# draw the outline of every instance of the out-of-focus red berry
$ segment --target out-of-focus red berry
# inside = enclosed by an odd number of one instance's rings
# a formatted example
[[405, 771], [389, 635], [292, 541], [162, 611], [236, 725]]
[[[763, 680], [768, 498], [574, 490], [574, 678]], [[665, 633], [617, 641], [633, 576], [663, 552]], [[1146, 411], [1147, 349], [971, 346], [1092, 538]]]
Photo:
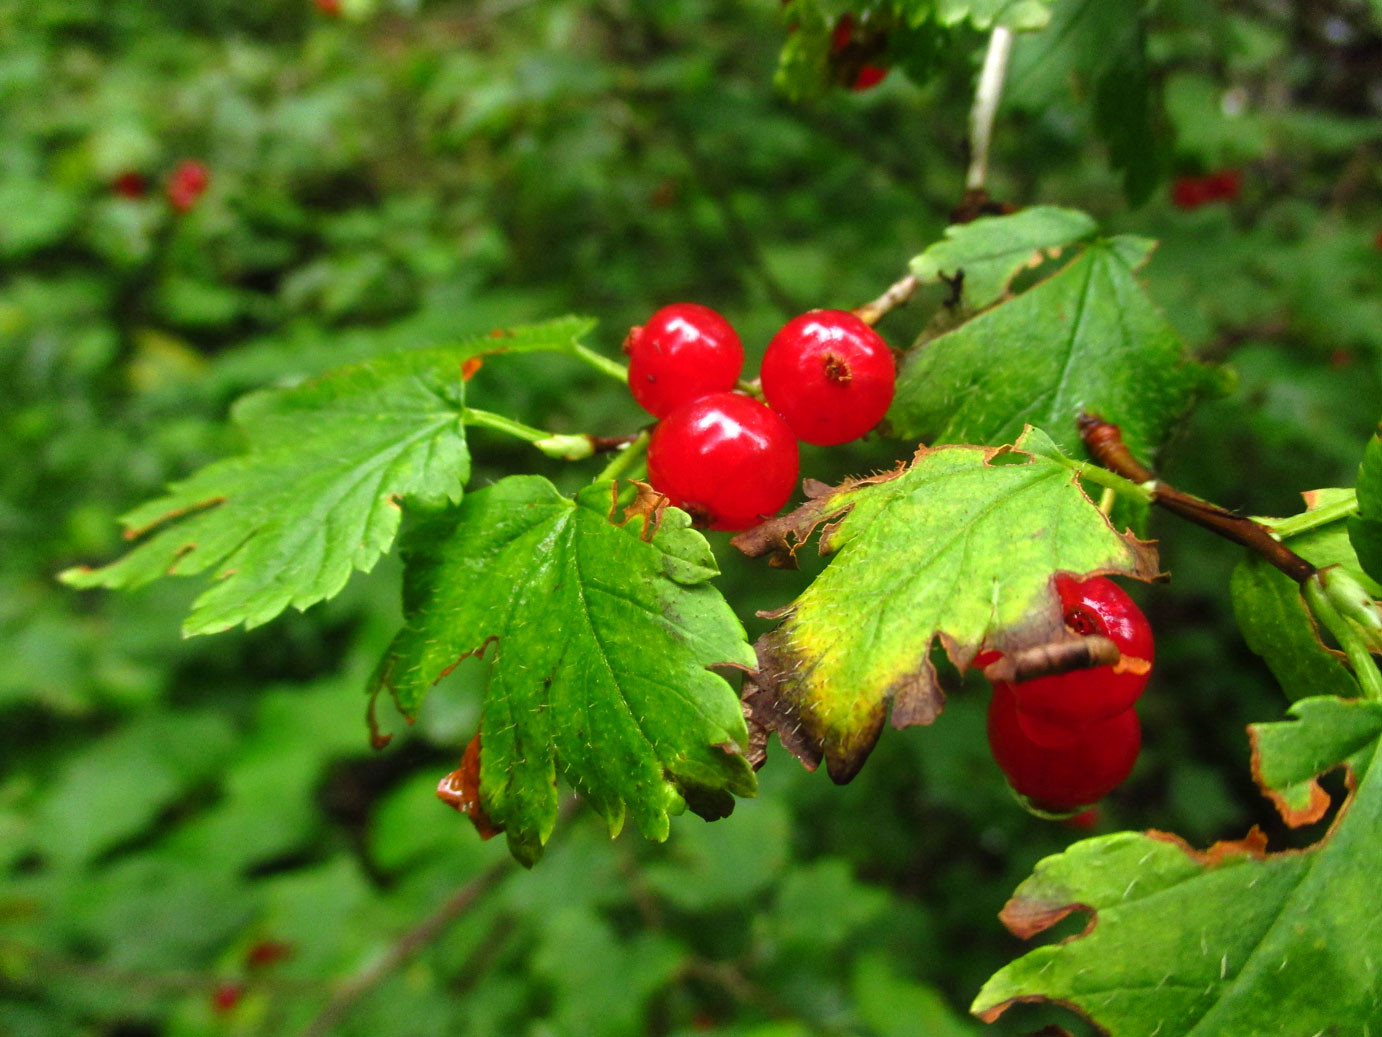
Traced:
[[329, 17], [338, 17], [342, 14], [341, 0], [313, 0], [318, 11]]
[[228, 982], [216, 985], [211, 995], [211, 1007], [215, 1013], [223, 1015], [232, 1011], [239, 1003], [245, 990], [241, 984]]
[[268, 940], [260, 940], [253, 944], [247, 951], [245, 957], [245, 964], [248, 969], [253, 970], [263, 969], [278, 963], [292, 956], [294, 948], [292, 944], [280, 941]]
[[1175, 179], [1172, 185], [1172, 201], [1178, 208], [1192, 210], [1214, 202], [1231, 202], [1240, 196], [1243, 180], [1242, 170], [1235, 168], [1228, 168], [1200, 176], [1182, 176]]
[[187, 159], [178, 163], [171, 173], [166, 185], [166, 194], [170, 204], [177, 212], [186, 212], [193, 209], [210, 184], [210, 172], [207, 166], [198, 160]]
[[124, 198], [133, 199], [143, 198], [147, 194], [148, 185], [147, 178], [138, 171], [131, 170], [120, 174], [112, 183], [112, 188], [114, 192]]

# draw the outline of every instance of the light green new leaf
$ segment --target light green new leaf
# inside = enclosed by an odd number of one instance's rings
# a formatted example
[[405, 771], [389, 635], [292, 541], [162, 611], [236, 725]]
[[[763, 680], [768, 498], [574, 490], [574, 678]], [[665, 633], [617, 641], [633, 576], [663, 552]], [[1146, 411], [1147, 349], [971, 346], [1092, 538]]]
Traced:
[[1093, 245], [1056, 274], [1013, 299], [988, 310], [954, 330], [912, 349], [902, 367], [889, 417], [895, 433], [934, 442], [999, 444], [1011, 441], [1028, 423], [1045, 429], [1066, 452], [1084, 452], [1075, 423], [1080, 411], [1092, 411], [1121, 426], [1125, 440], [1136, 457], [1150, 458], [1177, 417], [1186, 410], [1206, 377], [1203, 367], [1184, 361], [1180, 338], [1144, 292], [1134, 272], [1152, 250], [1151, 241], [1122, 237]]
[[213, 463], [121, 518], [129, 538], [144, 538], [127, 555], [102, 569], [69, 569], [61, 578], [75, 587], [137, 587], [164, 575], [191, 575], [213, 570], [217, 581], [198, 597], [183, 629], [188, 636], [264, 624], [290, 605], [302, 609], [338, 594], [353, 570], [368, 571], [393, 542], [400, 520], [400, 500], [408, 497], [430, 506], [460, 499], [471, 469], [463, 425], [465, 360], [486, 353], [535, 350], [572, 351], [594, 323], [580, 318], [567, 318], [463, 341], [451, 346], [395, 354], [336, 370], [294, 388], [258, 391], [239, 400], [232, 414], [248, 440], [246, 454]]
[[902, 0], [896, 7], [914, 23], [931, 16], [942, 25], [955, 25], [966, 21], [977, 29], [987, 30], [999, 25], [1017, 31], [1032, 31], [1044, 28], [1052, 18], [1049, 0]]
[[[1255, 554], [1245, 556], [1234, 569], [1231, 586], [1235, 616], [1249, 648], [1264, 659], [1288, 696], [1295, 699], [1321, 695], [1358, 696], [1359, 686], [1339, 653], [1323, 646], [1315, 622], [1304, 601], [1298, 584]], [[1281, 527], [1285, 544], [1318, 567], [1338, 565], [1361, 582], [1370, 593], [1382, 595], [1382, 589], [1364, 574], [1353, 551], [1345, 522], [1354, 501], [1353, 490], [1325, 489], [1306, 493], [1307, 511], [1301, 516], [1286, 520], [1258, 519], [1270, 527]], [[1291, 525], [1314, 513], [1325, 515], [1320, 524], [1291, 536]]]
[[787, 611], [785, 621], [758, 641], [759, 687], [746, 697], [755, 718], [811, 767], [824, 755], [833, 779], [847, 782], [859, 769], [877, 740], [891, 701], [893, 726], [932, 722], [944, 700], [929, 653], [938, 639], [956, 666], [965, 668], [982, 645], [1005, 652], [1058, 639], [1065, 629], [1051, 579], [1057, 572], [1122, 573], [1150, 580], [1158, 573], [1152, 546], [1116, 531], [1078, 485], [1072, 466], [1042, 432], [1028, 429], [1013, 452], [962, 446], [920, 450], [908, 469], [824, 490], [795, 513], [766, 523], [734, 540], [748, 554], [791, 551], [823, 520], [838, 519], [821, 535], [820, 550], [837, 556]]
[[1051, 206], [1034, 206], [1009, 215], [982, 217], [971, 222], [947, 227], [943, 240], [932, 245], [910, 262], [911, 273], [923, 283], [933, 283], [963, 275], [961, 290], [966, 306], [980, 310], [1001, 298], [1016, 275], [1024, 268], [1035, 264], [1073, 243], [1091, 238], [1099, 230], [1093, 219], [1083, 212]]
[[1349, 521], [1349, 536], [1362, 569], [1376, 580], [1382, 582], [1382, 429], [1369, 440], [1359, 471], [1357, 486], [1359, 514]]
[[512, 476], [471, 495], [458, 507], [434, 517], [406, 539], [405, 625], [382, 661], [374, 691], [387, 687], [405, 713], [415, 713], [429, 687], [467, 654], [482, 652], [493, 660], [481, 721], [481, 803], [492, 820], [506, 828], [511, 849], [525, 864], [535, 862], [556, 821], [558, 772], [618, 831], [628, 810], [644, 836], [661, 840], [668, 834], [669, 816], [687, 806], [713, 817], [730, 812], [733, 795], [754, 795], [755, 777], [744, 757], [748, 736], [737, 698], [725, 679], [706, 668], [721, 663], [751, 666], [754, 658], [741, 625], [710, 581], [718, 572], [710, 548], [682, 511], [666, 509], [650, 539], [640, 516], [617, 525], [611, 519], [611, 484], [595, 484], [568, 500], [540, 476]]
[[1325, 815], [1330, 799], [1316, 779], [1322, 774], [1344, 764], [1354, 773], [1364, 772], [1382, 734], [1382, 702], [1321, 696], [1295, 702], [1287, 712], [1298, 720], [1250, 725], [1248, 730], [1253, 748], [1253, 773], [1262, 791], [1271, 799], [1287, 823], [1293, 826], [1314, 823]]
[[1293, 707], [1300, 721], [1265, 727], [1272, 732], [1260, 746], [1267, 767], [1287, 781], [1317, 766], [1327, 769], [1346, 755], [1356, 764], [1357, 789], [1324, 838], [1306, 850], [1266, 854], [1260, 834], [1198, 854], [1172, 835], [1123, 833], [1085, 841], [1039, 863], [1002, 912], [1006, 925], [1027, 938], [1084, 909], [1095, 915], [1083, 936], [1034, 950], [997, 973], [982, 989], [971, 1010], [990, 1022], [1018, 1000], [1058, 1001], [1083, 1013], [1112, 1037], [1290, 1037], [1378, 1033], [1382, 1023], [1382, 913], [1378, 912], [1376, 833], [1382, 829], [1382, 767], [1377, 764], [1378, 717], [1374, 706], [1313, 699]]

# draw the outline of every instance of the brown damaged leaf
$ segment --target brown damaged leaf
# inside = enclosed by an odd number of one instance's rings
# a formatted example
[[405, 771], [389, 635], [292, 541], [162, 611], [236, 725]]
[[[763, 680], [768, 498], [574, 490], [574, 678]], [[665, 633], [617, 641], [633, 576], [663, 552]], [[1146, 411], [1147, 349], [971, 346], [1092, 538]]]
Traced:
[[481, 733], [477, 732], [468, 745], [459, 768], [447, 775], [439, 782], [436, 793], [438, 798], [469, 818], [482, 840], [488, 840], [503, 831], [503, 826], [495, 823], [485, 810], [481, 802], [480, 783]]
[[756, 742], [772, 731], [810, 769], [824, 759], [833, 781], [846, 783], [859, 771], [889, 718], [896, 728], [934, 722], [945, 700], [930, 653], [938, 643], [958, 670], [967, 668], [982, 648], [1012, 656], [1041, 645], [1058, 655], [1092, 651], [1066, 629], [1052, 581], [1055, 574], [1125, 574], [1149, 581], [1159, 575], [1153, 546], [1115, 530], [1079, 487], [1072, 467], [1040, 432], [1028, 429], [1015, 449], [954, 446], [920, 449], [909, 467], [832, 487], [809, 486], [807, 504], [734, 540], [749, 555], [768, 555], [787, 565], [818, 527], [820, 553], [837, 555], [801, 597], [774, 615], [784, 621], [757, 641], [758, 671], [746, 682], [741, 696]]

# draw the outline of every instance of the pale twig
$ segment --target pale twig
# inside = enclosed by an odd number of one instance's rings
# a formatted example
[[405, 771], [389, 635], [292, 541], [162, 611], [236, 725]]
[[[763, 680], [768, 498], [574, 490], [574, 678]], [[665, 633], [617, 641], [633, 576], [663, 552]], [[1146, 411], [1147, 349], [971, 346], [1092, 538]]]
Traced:
[[914, 275], [908, 274], [893, 284], [878, 298], [855, 309], [853, 314], [866, 324], [874, 325], [886, 314], [909, 301], [918, 289], [920, 283]]
[[999, 26], [993, 29], [988, 45], [970, 118], [970, 163], [966, 179], [966, 191], [979, 191], [983, 189], [986, 178], [993, 126], [1001, 96], [1014, 38], [1012, 30]]

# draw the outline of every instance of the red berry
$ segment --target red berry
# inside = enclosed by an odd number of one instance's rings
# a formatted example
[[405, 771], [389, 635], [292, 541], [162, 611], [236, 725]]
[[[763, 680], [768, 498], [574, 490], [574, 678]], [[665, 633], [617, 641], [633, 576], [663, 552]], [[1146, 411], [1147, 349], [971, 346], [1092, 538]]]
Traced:
[[988, 737], [992, 755], [1014, 789], [1040, 808], [1060, 813], [1085, 807], [1102, 798], [1129, 776], [1137, 757], [1141, 741], [1140, 726], [1135, 711], [1128, 709], [1114, 717], [1089, 724], [1080, 729], [1067, 732], [1068, 738], [1055, 745], [1033, 734], [1010, 687], [996, 685], [988, 714]]
[[179, 212], [186, 212], [193, 208], [209, 185], [210, 173], [207, 167], [201, 162], [188, 159], [180, 162], [170, 174], [166, 187], [166, 194], [171, 205]]
[[315, 5], [319, 12], [329, 17], [339, 17], [341, 13], [341, 4], [340, 0], [315, 0]]
[[239, 983], [225, 982], [215, 987], [211, 995], [211, 1007], [215, 1013], [223, 1015], [229, 1013], [237, 1006], [243, 995], [244, 989]]
[[857, 92], [867, 91], [877, 85], [887, 76], [889, 69], [882, 66], [867, 64], [860, 69], [851, 89]]
[[[1014, 684], [995, 682], [1011, 691], [1024, 714], [1032, 725], [1043, 722], [1069, 728], [1114, 717], [1129, 709], [1142, 694], [1154, 659], [1154, 642], [1151, 628], [1141, 610], [1115, 582], [1096, 576], [1082, 581], [1063, 573], [1055, 577], [1055, 587], [1063, 608], [1065, 626], [1079, 635], [1101, 635], [1113, 641], [1124, 658], [1119, 667], [1105, 666], [1082, 669]], [[989, 656], [981, 666], [993, 661]]]
[[253, 944], [247, 951], [245, 957], [245, 966], [251, 970], [263, 969], [274, 965], [292, 956], [294, 949], [292, 944], [285, 942], [270, 940], [260, 940]]
[[834, 310], [814, 310], [791, 320], [777, 333], [767, 348], [761, 370], [761, 385], [768, 404], [782, 416], [798, 439], [816, 445], [833, 445], [856, 439], [874, 427], [885, 415], [893, 397], [896, 376], [894, 360], [887, 344], [871, 327], [849, 312]]
[[144, 197], [147, 192], [147, 181], [143, 174], [136, 171], [130, 170], [119, 175], [112, 183], [112, 188], [116, 194], [129, 199], [138, 199]]
[[689, 512], [699, 524], [722, 530], [745, 530], [778, 511], [792, 494], [798, 475], [798, 450], [790, 429], [777, 415], [756, 400], [740, 394], [726, 392], [705, 396], [681, 406], [655, 427], [648, 449], [649, 482], [675, 505]]
[[1210, 200], [1209, 196], [1202, 178], [1184, 176], [1176, 178], [1172, 185], [1172, 199], [1174, 204], [1181, 209], [1190, 210], [1196, 209]]
[[629, 385], [636, 402], [655, 417], [665, 417], [681, 405], [706, 395], [728, 391], [734, 387], [743, 367], [744, 355], [740, 338], [729, 323], [716, 311], [696, 303], [676, 303], [658, 310], [643, 326], [633, 328], [625, 340], [624, 351], [630, 356]]

